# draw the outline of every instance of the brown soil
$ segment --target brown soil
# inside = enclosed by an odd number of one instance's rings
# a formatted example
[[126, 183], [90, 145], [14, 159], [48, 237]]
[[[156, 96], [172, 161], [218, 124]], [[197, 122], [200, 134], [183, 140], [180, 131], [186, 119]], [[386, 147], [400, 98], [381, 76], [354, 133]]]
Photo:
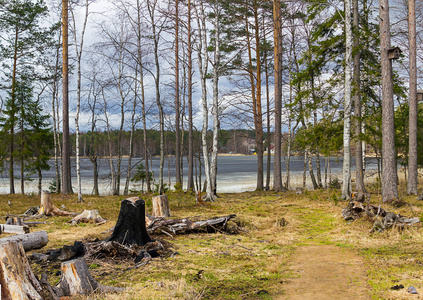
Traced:
[[281, 295], [275, 299], [311, 299], [315, 300], [322, 299], [370, 299], [368, 291], [370, 288], [366, 282], [366, 271], [363, 259], [351, 250], [331, 245], [314, 245], [310, 244], [299, 246], [296, 250], [289, 265], [289, 269], [293, 274], [297, 278], [289, 281], [284, 286], [284, 295]]

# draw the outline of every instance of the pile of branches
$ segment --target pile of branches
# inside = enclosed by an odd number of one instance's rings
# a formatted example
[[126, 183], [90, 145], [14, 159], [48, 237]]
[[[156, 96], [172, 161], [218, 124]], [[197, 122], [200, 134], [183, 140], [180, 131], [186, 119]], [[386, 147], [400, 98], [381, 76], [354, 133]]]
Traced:
[[342, 214], [343, 218], [347, 221], [353, 221], [362, 217], [365, 216], [369, 217], [374, 223], [372, 228], [369, 232], [381, 232], [387, 229], [394, 227], [402, 229], [403, 228], [415, 224], [420, 223], [420, 219], [417, 217], [409, 218], [392, 212], [388, 212], [381, 207], [381, 205], [374, 205], [369, 203], [368, 200], [366, 204], [360, 201], [352, 200], [347, 204], [349, 205], [342, 210]]

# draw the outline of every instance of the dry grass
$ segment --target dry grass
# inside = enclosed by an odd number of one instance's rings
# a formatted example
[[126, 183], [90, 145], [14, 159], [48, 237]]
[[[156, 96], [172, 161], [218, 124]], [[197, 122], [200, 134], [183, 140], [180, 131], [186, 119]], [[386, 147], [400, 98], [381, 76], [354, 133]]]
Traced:
[[[295, 253], [295, 249], [303, 244], [331, 244], [353, 250], [366, 258], [368, 273], [369, 292], [373, 299], [409, 299], [410, 295], [403, 291], [392, 291], [389, 287], [401, 283], [407, 287], [412, 284], [418, 291], [423, 289], [423, 235], [420, 226], [400, 231], [396, 229], [381, 233], [369, 233], [373, 223], [365, 219], [347, 223], [341, 218], [341, 212], [346, 203], [338, 202], [339, 191], [333, 190], [323, 191], [308, 191], [301, 196], [291, 192], [281, 193], [265, 192], [254, 192], [238, 194], [223, 194], [216, 203], [205, 206], [196, 206], [194, 196], [181, 193], [169, 193], [172, 214], [174, 218], [191, 217], [207, 218], [235, 213], [237, 224], [246, 228], [248, 232], [236, 235], [216, 234], [194, 234], [177, 236], [172, 239], [161, 237], [173, 243], [176, 256], [156, 259], [141, 268], [130, 270], [134, 263], [122, 261], [88, 261], [93, 277], [104, 284], [127, 287], [126, 292], [118, 294], [91, 295], [83, 299], [272, 299], [283, 292], [285, 282], [295, 276], [287, 271], [287, 265]], [[123, 197], [111, 196], [102, 197], [84, 196], [85, 203], [76, 204], [76, 196], [66, 197], [53, 195], [53, 201], [57, 207], [64, 205], [68, 211], [81, 212], [85, 209], [98, 209], [101, 215], [110, 221], [100, 226], [85, 223], [74, 227], [66, 223], [70, 218], [45, 218], [46, 223], [32, 230], [47, 230], [49, 237], [48, 248], [57, 248], [81, 239], [92, 237], [104, 238], [108, 235], [103, 233], [115, 224]], [[28, 207], [38, 205], [40, 200], [38, 196], [4, 195], [0, 197], [0, 215], [23, 213]], [[423, 207], [414, 197], [402, 196], [411, 205], [399, 208], [384, 205], [384, 209], [408, 216], [423, 216]], [[34, 263], [33, 267], [36, 273], [47, 272], [52, 283], [58, 282], [58, 264], [42, 269]], [[143, 196], [146, 200], [147, 212], [151, 209], [151, 195]], [[372, 193], [372, 203], [379, 203], [381, 198]], [[276, 224], [282, 217], [288, 222], [282, 227]], [[12, 203], [11, 207], [7, 205], [9, 199]]]

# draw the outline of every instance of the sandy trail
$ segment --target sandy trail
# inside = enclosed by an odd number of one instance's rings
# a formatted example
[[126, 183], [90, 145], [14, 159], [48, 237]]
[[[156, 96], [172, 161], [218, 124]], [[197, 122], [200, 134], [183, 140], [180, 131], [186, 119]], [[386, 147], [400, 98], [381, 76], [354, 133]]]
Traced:
[[311, 299], [315, 300], [326, 299], [371, 299], [368, 292], [370, 288], [366, 282], [366, 271], [363, 259], [351, 250], [331, 245], [303, 245], [298, 247], [289, 265], [289, 270], [296, 278], [289, 281], [283, 287], [283, 294], [274, 298], [279, 299]]

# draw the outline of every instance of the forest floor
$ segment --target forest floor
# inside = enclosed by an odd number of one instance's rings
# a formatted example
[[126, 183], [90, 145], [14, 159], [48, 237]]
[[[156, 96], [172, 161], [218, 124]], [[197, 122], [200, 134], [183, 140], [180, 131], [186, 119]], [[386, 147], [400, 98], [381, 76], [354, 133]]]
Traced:
[[[144, 266], [134, 269], [135, 262], [122, 260], [93, 260], [88, 262], [92, 276], [103, 284], [127, 288], [123, 294], [92, 295], [73, 299], [307, 299], [423, 299], [423, 229], [418, 225], [400, 231], [396, 228], [379, 233], [370, 233], [373, 223], [366, 217], [349, 223], [343, 220], [341, 213], [347, 202], [338, 201], [340, 190], [305, 191], [302, 195], [291, 192], [253, 192], [238, 194], [221, 194], [218, 201], [204, 206], [196, 205], [194, 196], [188, 193], [168, 192], [173, 217], [203, 219], [232, 214], [238, 215], [230, 226], [241, 226], [247, 230], [237, 234], [205, 233], [155, 237], [171, 243], [175, 255], [153, 259]], [[68, 223], [69, 217], [56, 217], [40, 219], [47, 222], [31, 230], [47, 230], [50, 243], [43, 249], [35, 251], [39, 252], [72, 244], [77, 240], [92, 238], [102, 239], [111, 234], [105, 232], [115, 225], [123, 196], [84, 196], [85, 203], [76, 203], [76, 196], [52, 195], [53, 203], [60, 208], [64, 204], [68, 211], [81, 212], [85, 209], [98, 209], [101, 215], [110, 221], [102, 225], [84, 224], [73, 226]], [[40, 196], [0, 195], [0, 217], [10, 213], [19, 214], [40, 203]], [[400, 187], [401, 199], [411, 205], [398, 208], [383, 204], [384, 209], [406, 216], [423, 218], [423, 203], [406, 194]], [[36, 274], [47, 273], [52, 284], [58, 283], [60, 263], [52, 263], [47, 267], [31, 262], [32, 268]], [[370, 187], [372, 204], [380, 204], [380, 196], [375, 192], [377, 187]], [[146, 202], [147, 212], [151, 212], [151, 195], [142, 195]], [[406, 292], [409, 286], [415, 287], [419, 294], [413, 295]], [[390, 288], [401, 284], [406, 288], [397, 291]], [[12, 206], [7, 205], [9, 199]]]

